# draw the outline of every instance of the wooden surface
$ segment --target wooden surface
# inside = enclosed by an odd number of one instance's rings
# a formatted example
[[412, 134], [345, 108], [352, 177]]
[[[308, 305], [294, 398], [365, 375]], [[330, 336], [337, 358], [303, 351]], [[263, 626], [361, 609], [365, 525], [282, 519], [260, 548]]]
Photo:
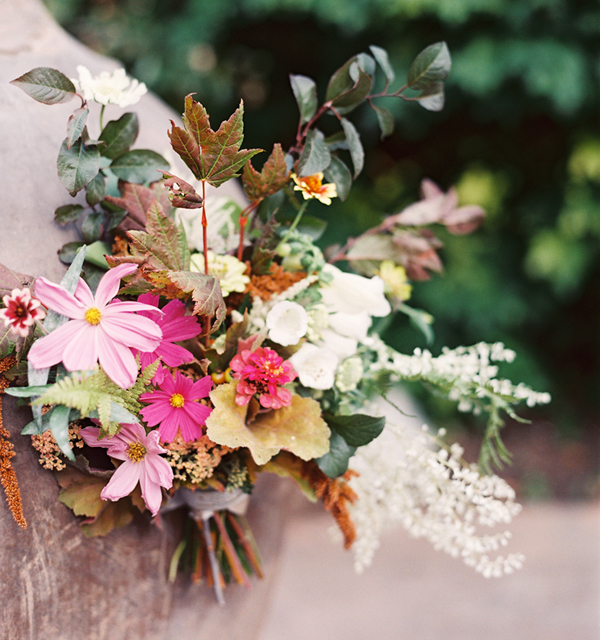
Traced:
[[[43, 470], [21, 429], [31, 419], [28, 409], [17, 409], [13, 398], [4, 397], [4, 424], [10, 430], [17, 454], [13, 461], [21, 487], [24, 511], [30, 527], [23, 532], [13, 521], [3, 496], [0, 500], [0, 639], [5, 640], [108, 640], [230, 640], [255, 638], [263, 615], [281, 542], [284, 515], [281, 508], [289, 486], [273, 476], [262, 479], [248, 513], [265, 562], [267, 579], [254, 581], [251, 591], [235, 586], [226, 591], [227, 607], [217, 607], [211, 590], [181, 578], [174, 586], [166, 582], [168, 563], [176, 541], [174, 531], [167, 519], [162, 531], [141, 515], [137, 522], [104, 538], [85, 539], [72, 512], [58, 502], [58, 487], [50, 472]], [[0, 1], [0, 165], [3, 193], [0, 202], [0, 262], [13, 270], [58, 281], [66, 268], [57, 260], [57, 250], [66, 242], [77, 239], [76, 229], [55, 226], [51, 218], [56, 207], [73, 202], [56, 176], [56, 158], [73, 104], [46, 106], [34, 101], [8, 82], [37, 66], [55, 67], [74, 78], [77, 64], [84, 64], [94, 73], [120, 66], [90, 51], [59, 29], [38, 0]], [[140, 116], [141, 134], [136, 146], [168, 151], [167, 128], [176, 114], [153, 96], [146, 96], [133, 108]], [[119, 117], [121, 110], [108, 106], [106, 118]]]

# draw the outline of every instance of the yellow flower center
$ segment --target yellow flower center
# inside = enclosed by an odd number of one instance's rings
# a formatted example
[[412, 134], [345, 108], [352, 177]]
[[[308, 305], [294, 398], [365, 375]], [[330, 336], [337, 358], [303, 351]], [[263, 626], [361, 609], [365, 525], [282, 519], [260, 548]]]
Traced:
[[139, 442], [132, 442], [134, 443], [129, 443], [127, 453], [128, 458], [134, 462], [140, 462], [145, 456], [147, 452], [146, 447]]
[[92, 325], [99, 325], [102, 315], [99, 309], [95, 307], [92, 307], [87, 310], [84, 317], [87, 322]]
[[322, 181], [319, 174], [313, 174], [315, 175], [308, 176], [301, 179], [301, 181], [305, 187], [309, 192], [316, 193], [320, 191], [322, 187]]
[[176, 393], [171, 396], [170, 403], [172, 407], [177, 408], [183, 407], [185, 400], [183, 395], [178, 393]]

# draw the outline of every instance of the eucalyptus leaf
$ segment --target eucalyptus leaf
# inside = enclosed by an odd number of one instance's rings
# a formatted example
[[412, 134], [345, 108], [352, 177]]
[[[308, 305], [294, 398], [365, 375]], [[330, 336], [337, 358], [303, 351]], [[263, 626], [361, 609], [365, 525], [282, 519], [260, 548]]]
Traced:
[[311, 78], [301, 75], [290, 75], [290, 80], [293, 92], [298, 105], [302, 122], [306, 124], [315, 114], [318, 106], [317, 89], [316, 84]]
[[316, 460], [318, 466], [329, 478], [335, 478], [344, 474], [347, 470], [349, 465], [349, 461], [356, 451], [356, 447], [350, 446], [343, 437], [333, 430], [330, 436], [330, 451]]
[[429, 46], [418, 55], [410, 66], [407, 77], [407, 85], [412, 89], [417, 90], [421, 90], [425, 89], [435, 82], [443, 81], [448, 77], [451, 66], [451, 59], [449, 50], [445, 42], [438, 42]]
[[394, 81], [395, 77], [395, 73], [389, 61], [388, 54], [386, 50], [380, 47], [373, 45], [372, 44], [369, 48], [375, 59], [380, 66], [384, 73], [388, 84], [390, 84]]
[[327, 182], [332, 182], [336, 185], [337, 195], [341, 201], [344, 201], [348, 195], [352, 185], [352, 175], [346, 164], [341, 160], [332, 154], [330, 163], [324, 173], [325, 178]]
[[323, 133], [318, 130], [310, 130], [307, 134], [305, 146], [299, 159], [298, 168], [298, 175], [301, 177], [309, 176], [324, 171], [329, 165], [331, 158]]
[[139, 131], [139, 120], [135, 113], [129, 112], [124, 114], [117, 120], [111, 121], [107, 123], [100, 135], [100, 139], [107, 144], [101, 149], [102, 156], [112, 159], [115, 159], [127, 152], [131, 147], [137, 138]]
[[[139, 418], [130, 412], [117, 402], [111, 400], [110, 407], [110, 422], [117, 422], [123, 424], [130, 424], [139, 422]], [[99, 418], [98, 410], [94, 410], [89, 413], [88, 417], [95, 419]]]
[[373, 104], [372, 107], [376, 114], [381, 132], [381, 140], [389, 136], [393, 133], [394, 129], [394, 119], [391, 113], [386, 109]]
[[74, 462], [75, 458], [69, 440], [69, 432], [68, 430], [71, 408], [63, 405], [58, 405], [52, 410], [49, 421], [50, 429], [55, 440], [64, 455]]
[[55, 210], [54, 219], [57, 224], [63, 226], [69, 223], [77, 221], [81, 216], [84, 210], [84, 206], [77, 204], [73, 205], [65, 205], [60, 207]]
[[354, 179], [358, 176], [362, 170], [364, 165], [364, 151], [358, 132], [352, 123], [348, 120], [344, 118], [341, 118], [341, 123], [347, 140], [350, 153], [354, 168]]
[[73, 98], [76, 94], [76, 88], [69, 78], [59, 71], [55, 69], [46, 67], [37, 67], [10, 82], [21, 89], [35, 100], [44, 104], [51, 105], [66, 102]]
[[42, 394], [53, 385], [49, 384], [42, 384], [40, 385], [35, 384], [25, 387], [9, 387], [4, 390], [5, 393], [14, 397], [25, 398], [42, 395]]
[[159, 154], [153, 151], [144, 149], [141, 149], [128, 152], [116, 158], [110, 165], [110, 170], [119, 178], [127, 182], [132, 182], [136, 184], [142, 184], [155, 182], [162, 178], [161, 171], [167, 171], [169, 168], [169, 163]]

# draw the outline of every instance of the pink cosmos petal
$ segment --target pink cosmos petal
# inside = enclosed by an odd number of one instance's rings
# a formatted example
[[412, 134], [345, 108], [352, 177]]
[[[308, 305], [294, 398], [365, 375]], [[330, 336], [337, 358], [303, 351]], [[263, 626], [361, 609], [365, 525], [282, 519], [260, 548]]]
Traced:
[[61, 361], [65, 343], [69, 341], [72, 335], [72, 330], [71, 323], [66, 323], [47, 335], [35, 341], [28, 354], [28, 358], [34, 368], [40, 369], [54, 365]]
[[92, 292], [90, 288], [85, 281], [80, 277], [75, 291], [75, 298], [81, 302], [84, 308], [88, 308], [97, 306], [97, 302], [95, 300]]
[[101, 499], [115, 501], [131, 493], [140, 480], [142, 464], [134, 462], [128, 459], [118, 467], [108, 483], [101, 492]]
[[106, 333], [113, 341], [125, 344], [129, 347], [146, 351], [150, 351], [156, 348], [160, 342], [162, 334], [160, 329], [156, 323], [149, 319], [139, 316], [135, 316], [128, 314], [111, 314], [103, 313], [101, 324], [97, 326]]
[[83, 320], [70, 322], [63, 326], [70, 328], [70, 338], [63, 350], [62, 359], [64, 366], [68, 371], [87, 370], [94, 369], [98, 360], [98, 347], [97, 328]]
[[97, 288], [95, 297], [96, 305], [103, 307], [118, 293], [120, 286], [120, 281], [122, 277], [134, 273], [138, 267], [134, 264], [123, 264], [109, 270], [101, 279]]
[[[140, 413], [144, 419], [148, 426], [152, 427], [158, 424], [164, 419], [166, 418], [168, 414], [160, 403], [154, 403], [143, 408]], [[139, 398], [143, 401], [148, 401], [142, 396]]]
[[36, 281], [35, 289], [37, 298], [47, 307], [61, 314], [74, 319], [83, 319], [85, 312], [84, 306], [71, 294], [59, 285], [52, 282], [40, 276]]
[[193, 362], [193, 354], [186, 349], [178, 345], [175, 345], [163, 339], [163, 342], [152, 352], [144, 352], [140, 354], [140, 362], [143, 369], [161, 357], [163, 361], [168, 367], [177, 367], [185, 363]]
[[181, 435], [184, 441], [190, 442], [200, 438], [203, 433], [202, 428], [196, 422], [183, 412], [182, 411], [179, 421]]
[[[171, 488], [173, 483], [173, 473], [171, 467], [165, 459], [158, 456], [149, 456], [146, 465], [150, 479], [156, 483], [167, 489]], [[157, 441], [159, 436], [158, 432], [151, 432], [155, 434]], [[159, 447], [160, 451], [165, 451], [165, 448]], [[152, 447], [149, 447], [149, 451], [151, 451]]]
[[212, 408], [202, 404], [194, 402], [186, 402], [182, 408], [184, 412], [188, 414], [198, 425], [204, 426], [207, 418], [210, 414], [212, 412]]
[[122, 344], [112, 341], [103, 330], [97, 331], [98, 342], [99, 362], [105, 372], [111, 380], [120, 387], [124, 389], [130, 388], [136, 381], [138, 369], [135, 359], [129, 348]]
[[178, 430], [178, 425], [176, 421], [172, 421], [169, 425], [164, 422], [160, 424], [158, 429], [161, 441], [167, 443], [172, 442], [176, 438]]
[[149, 476], [147, 469], [143, 469], [140, 475], [140, 483], [142, 496], [147, 507], [154, 517], [158, 512], [162, 502], [162, 491], [160, 485], [153, 482]]
[[[105, 310], [117, 308], [119, 313], [124, 311], [129, 312], [139, 312], [144, 316], [155, 321], [158, 316], [162, 316], [162, 311], [153, 307], [153, 306], [134, 301], [122, 301], [115, 299], [109, 304], [104, 307]], [[153, 313], [145, 313], [150, 311]]]
[[195, 400], [201, 398], [207, 397], [213, 386], [212, 380], [210, 376], [206, 376], [193, 384], [188, 394], [189, 400]]

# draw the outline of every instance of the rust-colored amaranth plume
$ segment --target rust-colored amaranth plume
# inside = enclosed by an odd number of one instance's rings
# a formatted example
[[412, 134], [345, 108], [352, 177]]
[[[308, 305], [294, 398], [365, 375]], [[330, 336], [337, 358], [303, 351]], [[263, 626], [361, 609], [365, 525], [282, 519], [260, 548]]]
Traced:
[[27, 524], [22, 511], [21, 497], [16, 474], [10, 462], [12, 458], [15, 454], [13, 445], [10, 441], [10, 434], [3, 424], [2, 407], [2, 395], [9, 383], [3, 374], [17, 362], [15, 356], [8, 356], [0, 360], [0, 482], [4, 489], [8, 504], [14, 519], [18, 525], [25, 529]]

